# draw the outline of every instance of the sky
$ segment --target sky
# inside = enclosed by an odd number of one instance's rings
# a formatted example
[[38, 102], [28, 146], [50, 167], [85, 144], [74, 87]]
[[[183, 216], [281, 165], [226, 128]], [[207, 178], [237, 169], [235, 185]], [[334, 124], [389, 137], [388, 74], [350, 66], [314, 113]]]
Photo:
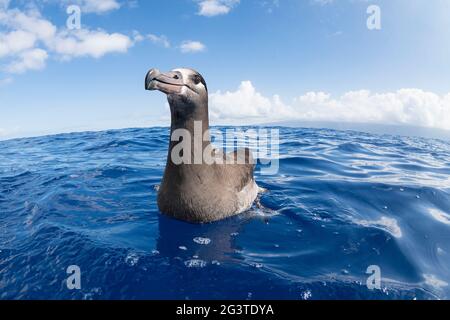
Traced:
[[[0, 0], [0, 139], [66, 132], [169, 125], [169, 112], [166, 98], [162, 93], [144, 91], [144, 77], [151, 67], [166, 71], [179, 67], [192, 67], [205, 77], [209, 89], [211, 123], [240, 125], [286, 121], [325, 121], [417, 126], [450, 130], [450, 1], [444, 0], [192, 0]], [[76, 28], [76, 18], [77, 9], [80, 13], [80, 28]]]

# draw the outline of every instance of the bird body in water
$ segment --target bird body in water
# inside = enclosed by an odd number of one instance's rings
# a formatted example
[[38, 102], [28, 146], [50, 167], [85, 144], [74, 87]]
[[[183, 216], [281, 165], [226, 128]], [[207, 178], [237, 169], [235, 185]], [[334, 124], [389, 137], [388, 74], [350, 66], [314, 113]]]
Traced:
[[158, 193], [158, 205], [161, 212], [174, 218], [194, 223], [203, 223], [217, 221], [243, 212], [249, 209], [257, 197], [259, 189], [254, 178], [255, 164], [250, 149], [240, 149], [228, 154], [216, 153], [212, 146], [209, 132], [208, 91], [205, 80], [197, 71], [190, 69], [176, 69], [166, 73], [162, 73], [156, 69], [151, 69], [146, 76], [145, 85], [146, 90], [159, 90], [167, 95], [171, 113], [171, 136], [165, 172]]

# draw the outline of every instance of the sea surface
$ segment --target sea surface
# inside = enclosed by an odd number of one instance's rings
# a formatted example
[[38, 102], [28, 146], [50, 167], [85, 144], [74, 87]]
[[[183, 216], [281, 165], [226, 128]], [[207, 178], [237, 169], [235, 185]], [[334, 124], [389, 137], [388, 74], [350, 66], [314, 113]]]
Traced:
[[[267, 191], [260, 196], [259, 204], [242, 215], [212, 224], [194, 225], [167, 218], [158, 211], [156, 197], [166, 160], [169, 135], [167, 127], [65, 134], [0, 142], [0, 299], [328, 299], [450, 299], [450, 143], [440, 140], [317, 129], [280, 128], [279, 171], [272, 175], [264, 175], [258, 170], [256, 182]], [[68, 290], [68, 266], [80, 267], [81, 289]], [[380, 288], [369, 289], [366, 282], [376, 285], [374, 270], [380, 271]]]

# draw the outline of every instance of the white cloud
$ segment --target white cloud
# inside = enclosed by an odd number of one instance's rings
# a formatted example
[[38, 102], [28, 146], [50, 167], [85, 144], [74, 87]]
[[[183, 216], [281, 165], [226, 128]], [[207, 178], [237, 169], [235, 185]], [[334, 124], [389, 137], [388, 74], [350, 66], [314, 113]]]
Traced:
[[240, 0], [202, 0], [198, 2], [199, 9], [198, 14], [200, 15], [210, 17], [220, 15], [228, 14], [235, 5], [239, 4]]
[[3, 63], [3, 70], [10, 73], [23, 73], [28, 70], [39, 70], [45, 67], [46, 60], [52, 55], [56, 58], [67, 59], [86, 56], [98, 58], [110, 53], [126, 53], [128, 49], [134, 45], [135, 41], [126, 35], [118, 33], [108, 33], [102, 30], [91, 30], [87, 29], [75, 30], [58, 29], [53, 23], [41, 16], [39, 12], [34, 9], [23, 11], [16, 9], [6, 9], [6, 1], [4, 8], [0, 7], [0, 25], [5, 26], [6, 32], [0, 32], [0, 58], [7, 60], [6, 67]]
[[49, 48], [54, 52], [60, 55], [65, 59], [69, 59], [73, 57], [79, 57], [88, 56], [96, 58], [100, 58], [109, 53], [115, 52], [118, 53], [125, 53], [133, 45], [133, 41], [127, 36], [122, 34], [116, 33], [109, 34], [101, 30], [93, 31], [85, 30], [75, 30], [70, 32], [66, 31], [61, 32], [48, 43]]
[[162, 45], [163, 47], [168, 48], [171, 46], [169, 41], [166, 36], [163, 35], [159, 36], [152, 34], [148, 34], [147, 37], [150, 41], [156, 44]]
[[442, 280], [438, 279], [435, 275], [429, 274], [424, 274], [425, 283], [428, 285], [438, 289], [449, 286], [448, 285], [448, 283]]
[[44, 68], [46, 64], [46, 61], [48, 57], [48, 53], [44, 50], [40, 49], [34, 49], [22, 52], [17, 59], [7, 66], [6, 71], [10, 73], [23, 73], [29, 70], [40, 70]]
[[182, 42], [180, 46], [180, 49], [182, 53], [192, 53], [201, 52], [205, 50], [206, 48], [206, 46], [202, 43], [198, 41], [192, 41], [188, 40], [183, 42]]
[[259, 122], [276, 117], [278, 119], [286, 117], [287, 119], [293, 110], [282, 102], [279, 96], [275, 96], [270, 98], [264, 96], [255, 89], [250, 81], [243, 81], [237, 91], [223, 93], [219, 91], [210, 95], [210, 113], [212, 119], [230, 121], [228, 120], [246, 119], [251, 123]]
[[17, 9], [12, 9], [10, 10], [0, 11], [0, 24], [4, 25], [10, 29], [27, 32], [34, 35], [34, 36], [43, 41], [51, 39], [57, 33], [57, 28], [49, 21], [41, 17], [40, 13], [36, 11], [23, 12]]
[[37, 40], [35, 35], [31, 33], [22, 30], [18, 30], [7, 33], [0, 34], [0, 57], [2, 57], [15, 54], [34, 47], [36, 40]]
[[324, 121], [406, 125], [445, 129], [450, 129], [450, 94], [440, 95], [418, 89], [401, 89], [395, 92], [379, 93], [373, 93], [367, 90], [353, 91], [348, 92], [339, 97], [335, 98], [325, 92], [309, 92], [297, 97], [289, 104], [284, 103], [279, 96], [267, 97], [257, 91], [250, 81], [244, 81], [236, 91], [223, 93], [219, 91], [210, 95], [210, 111], [212, 119], [220, 123], [232, 123], [237, 120], [251, 124], [258, 123], [294, 120], [303, 121]]
[[69, 4], [74, 4], [79, 5], [84, 13], [99, 13], [99, 14], [108, 12], [114, 10], [118, 9], [122, 6], [121, 5], [117, 0], [66, 0], [65, 2]]

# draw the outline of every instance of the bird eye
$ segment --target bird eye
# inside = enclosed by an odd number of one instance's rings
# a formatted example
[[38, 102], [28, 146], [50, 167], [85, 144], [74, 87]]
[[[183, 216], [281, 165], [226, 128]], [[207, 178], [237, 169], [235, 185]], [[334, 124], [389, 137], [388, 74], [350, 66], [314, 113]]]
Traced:
[[201, 80], [199, 76], [197, 75], [195, 75], [194, 78], [194, 82], [197, 86], [201, 81]]
[[174, 77], [173, 78], [177, 80], [179, 79], [179, 76], [178, 75], [174, 75]]

